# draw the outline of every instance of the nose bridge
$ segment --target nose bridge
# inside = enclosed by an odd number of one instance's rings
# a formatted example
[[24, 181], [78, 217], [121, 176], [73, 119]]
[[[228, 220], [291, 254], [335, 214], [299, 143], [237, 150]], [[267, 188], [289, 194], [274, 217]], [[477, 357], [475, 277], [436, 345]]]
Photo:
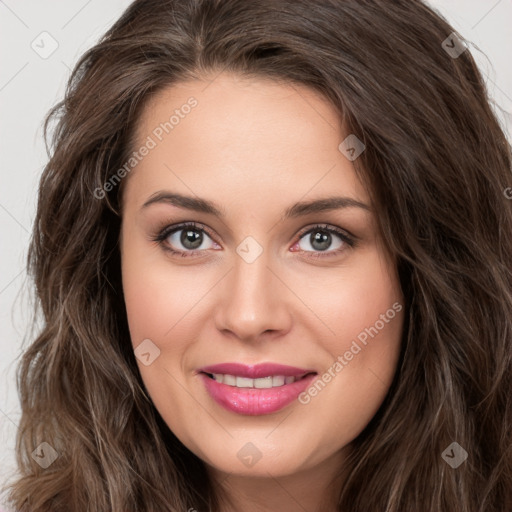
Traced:
[[270, 269], [272, 265], [271, 258], [267, 251], [253, 239], [245, 239], [237, 248], [237, 253], [234, 258], [234, 267], [226, 277], [224, 293], [218, 312], [217, 323], [219, 330], [228, 329], [241, 338], [253, 338], [268, 330], [281, 330], [286, 327], [287, 316], [281, 288], [277, 279]]
[[232, 291], [239, 296], [239, 299], [248, 300], [252, 302], [258, 300], [260, 302], [266, 299], [272, 285], [271, 280], [271, 273], [269, 269], [270, 264], [269, 257], [267, 252], [263, 252], [253, 260], [249, 260], [239, 255], [235, 259], [234, 268], [232, 274]]

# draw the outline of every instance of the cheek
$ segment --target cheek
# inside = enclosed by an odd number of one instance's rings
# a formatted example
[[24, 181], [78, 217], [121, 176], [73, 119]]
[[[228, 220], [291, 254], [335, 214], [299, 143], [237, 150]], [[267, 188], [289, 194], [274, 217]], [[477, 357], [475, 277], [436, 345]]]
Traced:
[[179, 340], [187, 340], [186, 332], [190, 332], [190, 326], [194, 321], [195, 307], [207, 293], [211, 285], [203, 279], [198, 280], [192, 266], [171, 271], [169, 262], [163, 257], [160, 248], [141, 248], [135, 244], [131, 245], [127, 243], [124, 248], [122, 260], [122, 270], [123, 290], [132, 343], [136, 347], [144, 338], [154, 339], [159, 344], [166, 339], [172, 339], [171, 350], [176, 351], [180, 349]]
[[393, 339], [400, 338], [402, 324], [400, 312], [403, 308], [403, 299], [397, 275], [393, 265], [385, 261], [381, 253], [374, 250], [362, 254], [357, 265], [352, 266], [349, 270], [344, 269], [324, 281], [323, 286], [315, 286], [308, 295], [311, 300], [310, 305], [329, 328], [332, 335], [324, 337], [327, 348], [332, 355], [339, 355], [350, 349], [353, 340], [359, 340], [363, 346], [370, 336], [368, 329], [374, 334], [375, 323], [381, 339]]
[[[156, 258], [151, 261], [152, 253], [127, 246], [122, 261], [123, 288], [132, 347], [148, 346], [151, 353], [151, 362], [147, 365], [137, 357], [137, 364], [144, 384], [155, 406], [171, 429], [183, 440], [189, 440], [189, 425], [184, 419], [202, 424], [198, 409], [190, 408], [189, 395], [183, 392], [183, 381], [180, 367], [184, 360], [184, 356], [193, 343], [191, 336], [193, 326], [197, 324], [194, 306], [208, 290], [207, 284], [198, 284], [192, 270], [188, 273], [182, 269], [175, 272], [169, 271], [169, 264], [160, 256], [158, 262]], [[155, 348], [151, 345], [143, 345], [143, 340], [151, 340], [159, 351], [157, 357], [153, 358]]]
[[[321, 416], [333, 426], [327, 436], [335, 446], [340, 442], [339, 432], [344, 432], [344, 442], [354, 439], [364, 428], [375, 414], [385, 398], [395, 374], [400, 351], [405, 307], [397, 276], [392, 266], [385, 264], [379, 254], [375, 253], [367, 256], [364, 264], [344, 279], [332, 284], [328, 294], [329, 309], [325, 313], [326, 322], [334, 332], [334, 336], [324, 337], [324, 347], [330, 355], [325, 365], [324, 372], [298, 400], [309, 410], [311, 418]], [[316, 434], [321, 435], [319, 426]], [[316, 429], [316, 424], [310, 427]]]

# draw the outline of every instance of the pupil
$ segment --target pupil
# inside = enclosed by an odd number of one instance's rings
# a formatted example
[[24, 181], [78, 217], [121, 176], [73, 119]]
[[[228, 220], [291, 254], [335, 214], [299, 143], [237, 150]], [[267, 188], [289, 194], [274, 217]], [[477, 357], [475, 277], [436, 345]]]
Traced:
[[197, 248], [201, 245], [202, 241], [202, 234], [196, 231], [190, 229], [182, 231], [181, 240], [180, 240], [184, 247], [188, 249], [192, 249], [192, 250]]
[[[326, 250], [330, 246], [331, 240], [331, 234], [327, 232], [323, 231], [318, 231], [311, 235], [311, 243], [312, 247], [318, 250], [322, 251]], [[315, 247], [315, 244], [319, 244], [319, 245]]]

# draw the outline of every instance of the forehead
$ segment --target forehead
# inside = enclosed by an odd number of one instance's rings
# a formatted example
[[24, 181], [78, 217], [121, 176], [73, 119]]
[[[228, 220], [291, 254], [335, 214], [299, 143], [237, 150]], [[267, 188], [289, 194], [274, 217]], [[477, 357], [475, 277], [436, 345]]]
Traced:
[[127, 201], [142, 204], [148, 195], [163, 188], [178, 189], [187, 194], [193, 193], [202, 197], [216, 196], [216, 202], [235, 201], [234, 194], [240, 197], [241, 201], [264, 201], [268, 204], [283, 199], [295, 200], [302, 195], [349, 194], [365, 201], [367, 196], [355, 173], [352, 162], [345, 157], [338, 147], [347, 136], [341, 126], [338, 112], [323, 96], [308, 87], [266, 79], [246, 78], [224, 73], [211, 80], [195, 80], [174, 84], [159, 92], [145, 106], [136, 128], [135, 152], [146, 145], [151, 148], [131, 172], [127, 185]]

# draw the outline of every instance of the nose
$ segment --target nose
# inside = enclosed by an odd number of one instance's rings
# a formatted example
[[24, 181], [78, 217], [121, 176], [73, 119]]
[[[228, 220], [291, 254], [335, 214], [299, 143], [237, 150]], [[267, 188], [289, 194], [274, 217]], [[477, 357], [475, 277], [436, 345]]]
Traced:
[[276, 337], [281, 336], [291, 329], [291, 318], [290, 301], [293, 294], [286, 285], [285, 280], [273, 269], [265, 251], [254, 261], [249, 263], [240, 257], [236, 256], [234, 262], [234, 266], [221, 283], [219, 300], [215, 315], [215, 322], [217, 329], [225, 334], [234, 336], [242, 341], [252, 342], [259, 341], [270, 336]]

